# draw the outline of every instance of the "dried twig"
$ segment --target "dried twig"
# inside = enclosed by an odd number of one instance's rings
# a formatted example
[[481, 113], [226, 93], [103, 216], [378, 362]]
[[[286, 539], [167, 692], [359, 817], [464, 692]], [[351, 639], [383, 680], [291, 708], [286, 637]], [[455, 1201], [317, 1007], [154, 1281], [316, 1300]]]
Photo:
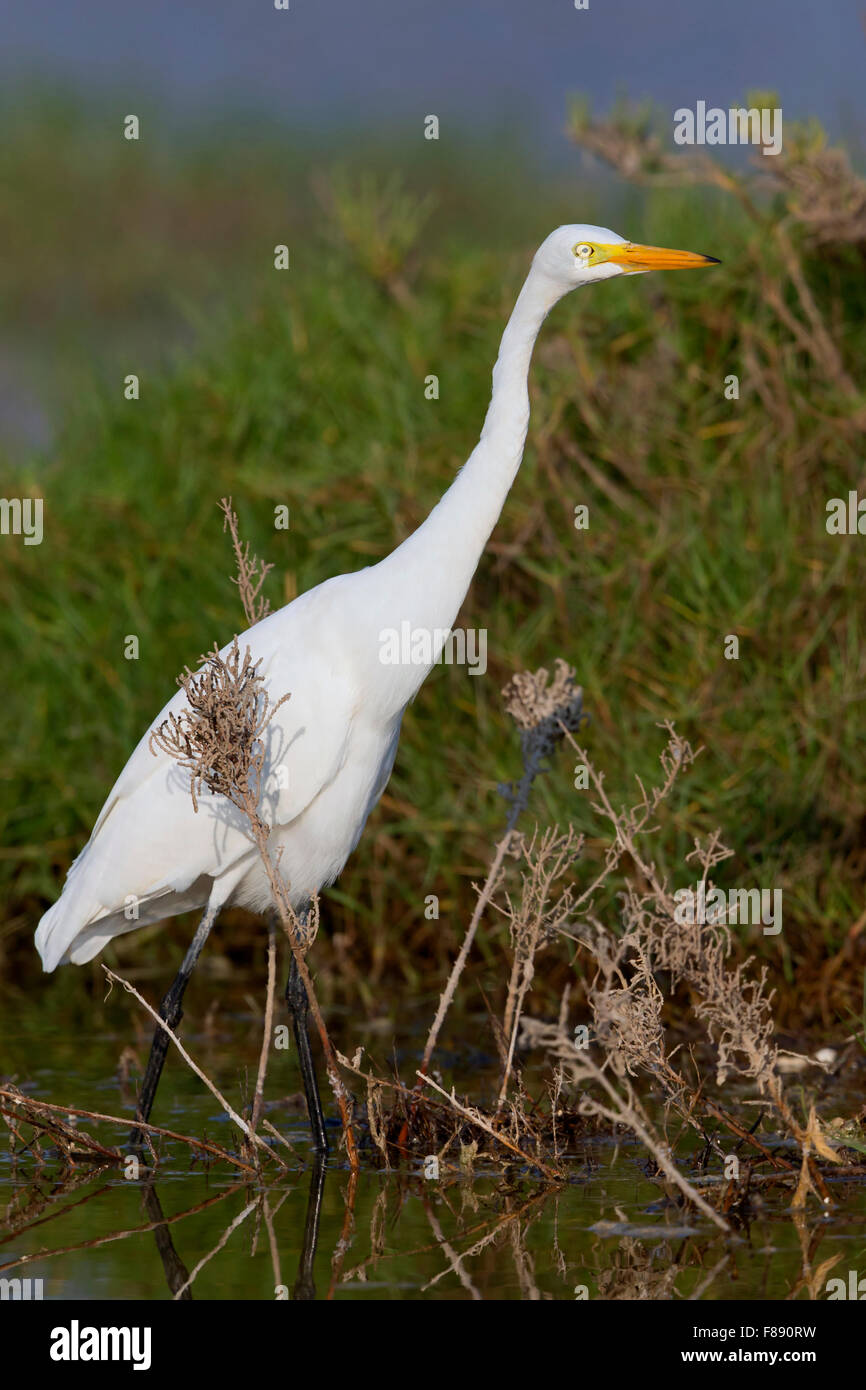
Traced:
[[174, 1032], [131, 983], [122, 978], [103, 964], [102, 968], [109, 981], [117, 983], [133, 996], [145, 1009], [154, 1020], [166, 1033], [188, 1066], [205, 1085], [231, 1120], [241, 1131], [250, 1143], [262, 1150], [282, 1168], [287, 1170], [287, 1166], [275, 1151], [261, 1139], [233, 1108], [203, 1070], [197, 1065]]
[[443, 1096], [452, 1108], [474, 1126], [482, 1130], [497, 1142], [515, 1154], [527, 1165], [542, 1172], [552, 1182], [558, 1183], [563, 1181], [562, 1175], [537, 1158], [529, 1155], [503, 1133], [495, 1129], [491, 1122], [476, 1109], [465, 1106], [457, 1100], [453, 1092], [447, 1092], [433, 1080], [422, 1073], [419, 1069], [416, 1073], [421, 1083], [430, 1086]]
[[253, 1131], [257, 1129], [264, 1103], [264, 1088], [273, 1027], [276, 975], [276, 935], [272, 920], [268, 921], [268, 987], [261, 1048], [250, 1124]]
[[[24, 1096], [16, 1088], [2, 1087], [0, 1091], [0, 1100], [17, 1107], [15, 1111], [16, 1117], [31, 1125], [39, 1124], [39, 1112], [48, 1112], [79, 1117], [95, 1122], [114, 1124], [127, 1130], [129, 1126], [129, 1117], [119, 1117], [68, 1106], [62, 1106]], [[138, 1127], [147, 1133], [180, 1142], [191, 1148], [203, 1151], [218, 1159], [254, 1175], [255, 1170], [224, 1149], [212, 1143], [167, 1129], [142, 1122]], [[121, 1151], [104, 1150], [103, 1155], [109, 1161], [122, 1163], [127, 1155]], [[22, 1106], [25, 1113], [21, 1114]]]
[[562, 660], [558, 658], [553, 680], [548, 685], [548, 673], [544, 668], [534, 673], [518, 673], [503, 691], [507, 709], [520, 730], [524, 772], [517, 787], [499, 787], [510, 805], [506, 833], [497, 845], [488, 875], [480, 891], [462, 944], [439, 1002], [421, 1061], [420, 1072], [426, 1074], [446, 1014], [453, 999], [483, 913], [499, 887], [506, 857], [513, 852], [515, 826], [519, 816], [526, 808], [532, 784], [563, 737], [563, 730], [577, 731], [586, 717], [583, 713], [582, 692], [574, 684], [575, 672]]
[[260, 591], [269, 572], [275, 567], [271, 564], [259, 561], [257, 557], [250, 554], [249, 543], [240, 543], [237, 518], [232, 506], [232, 498], [221, 498], [219, 505], [224, 517], [224, 528], [230, 531], [237, 569], [237, 577], [232, 581], [237, 585], [249, 626], [253, 626], [269, 614], [270, 606], [268, 600], [260, 596]]

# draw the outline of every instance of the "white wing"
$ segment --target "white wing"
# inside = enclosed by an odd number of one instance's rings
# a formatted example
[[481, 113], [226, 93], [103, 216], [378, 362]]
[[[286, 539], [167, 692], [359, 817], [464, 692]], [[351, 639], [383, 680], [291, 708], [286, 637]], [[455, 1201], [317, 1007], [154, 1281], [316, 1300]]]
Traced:
[[[46, 971], [65, 960], [81, 961], [91, 958], [112, 936], [209, 901], [224, 902], [248, 869], [256, 853], [242, 816], [223, 799], [203, 793], [197, 814], [193, 811], [188, 777], [167, 754], [150, 751], [150, 732], [186, 704], [180, 689], [157, 716], [127, 762], [104, 805], [89, 841], [71, 867], [61, 897], [41, 920], [35, 937]], [[258, 658], [272, 704], [287, 693], [291, 697], [278, 711], [266, 737], [265, 816], [272, 825], [285, 825], [301, 814], [341, 769], [358, 701], [358, 683], [351, 657], [351, 617], [354, 575], [329, 580], [239, 636], [239, 646]]]

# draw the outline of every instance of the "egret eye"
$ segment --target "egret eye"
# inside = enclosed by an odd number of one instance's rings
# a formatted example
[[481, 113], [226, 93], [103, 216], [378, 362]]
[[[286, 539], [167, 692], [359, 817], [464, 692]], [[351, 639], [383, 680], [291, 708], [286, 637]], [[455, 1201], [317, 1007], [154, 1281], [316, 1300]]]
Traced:
[[584, 243], [576, 245], [573, 252], [579, 259], [588, 260], [594, 253], [594, 248], [589, 244]]

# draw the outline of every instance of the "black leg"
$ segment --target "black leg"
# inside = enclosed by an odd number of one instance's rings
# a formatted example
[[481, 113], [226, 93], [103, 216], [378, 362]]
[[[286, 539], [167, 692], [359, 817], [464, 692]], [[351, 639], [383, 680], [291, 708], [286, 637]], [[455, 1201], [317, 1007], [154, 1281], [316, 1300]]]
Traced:
[[[149, 1183], [143, 1188], [143, 1203], [151, 1222], [158, 1223], [154, 1225], [154, 1234], [158, 1251], [161, 1257], [169, 1289], [172, 1294], [176, 1294], [178, 1290], [189, 1283], [189, 1271], [175, 1249], [169, 1227], [165, 1222], [160, 1202], [155, 1188]], [[187, 1286], [179, 1298], [184, 1301], [192, 1301], [192, 1290]]]
[[[216, 917], [216, 910], [209, 907], [202, 918], [176, 977], [160, 1006], [159, 1015], [175, 1031], [183, 1016], [182, 1003], [184, 992]], [[169, 1044], [168, 1034], [158, 1026], [155, 1032], [145, 1073], [140, 1092], [136, 1118], [140, 1122], [148, 1122]], [[129, 1145], [139, 1147], [144, 1144], [143, 1132], [135, 1126], [129, 1135]]]
[[325, 1123], [308, 1034], [308, 1000], [306, 990], [300, 976], [295, 958], [292, 954], [289, 976], [286, 991], [286, 999], [292, 1020], [315, 1151], [326, 1157], [329, 1151], [325, 1128]]
[[326, 1158], [324, 1154], [316, 1153], [310, 1175], [310, 1183], [302, 1248], [300, 1256], [297, 1276], [293, 1291], [293, 1301], [310, 1301], [316, 1299], [316, 1289], [314, 1279], [314, 1264], [317, 1246], [319, 1225], [326, 1172]]

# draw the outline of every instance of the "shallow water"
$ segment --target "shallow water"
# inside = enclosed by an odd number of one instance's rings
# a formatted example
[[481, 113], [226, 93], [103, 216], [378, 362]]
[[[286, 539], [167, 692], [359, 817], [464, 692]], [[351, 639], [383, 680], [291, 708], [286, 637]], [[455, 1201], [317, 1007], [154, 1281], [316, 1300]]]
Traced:
[[[790, 1190], [757, 1186], [749, 1217], [731, 1237], [669, 1199], [660, 1183], [646, 1176], [646, 1154], [639, 1145], [603, 1137], [580, 1141], [570, 1155], [571, 1181], [561, 1189], [546, 1188], [531, 1175], [479, 1163], [470, 1173], [443, 1163], [439, 1181], [424, 1179], [421, 1160], [387, 1173], [368, 1154], [356, 1182], [339, 1159], [321, 1175], [311, 1163], [293, 1053], [275, 1053], [269, 1073], [267, 1117], [299, 1152], [267, 1187], [241, 1180], [220, 1163], [207, 1171], [182, 1144], [165, 1144], [154, 1181], [130, 1180], [114, 1167], [95, 1172], [86, 1163], [62, 1179], [49, 1153], [42, 1168], [31, 1154], [14, 1163], [8, 1144], [0, 1152], [0, 1277], [40, 1280], [44, 1299], [142, 1298], [263, 1299], [292, 1296], [349, 1299], [825, 1299], [828, 1279], [866, 1272], [866, 1188], [862, 1179], [829, 1185], [839, 1203], [827, 1214], [814, 1201], [796, 1217], [788, 1208]], [[32, 1096], [118, 1115], [132, 1114], [133, 1090], [118, 1077], [118, 1061], [130, 1037], [36, 1023], [30, 1006], [17, 1012], [14, 1004], [3, 1009], [1, 1070]], [[240, 1105], [243, 1074], [254, 1076], [260, 1035], [256, 1017], [239, 1012], [197, 1032], [188, 1024], [184, 1042], [235, 1107]], [[157, 1098], [153, 1122], [233, 1148], [233, 1129], [217, 1103], [178, 1058], [171, 1057]], [[106, 1142], [120, 1142], [117, 1132], [82, 1124]], [[319, 1218], [314, 1251], [311, 1246], [317, 1205]], [[146, 1056], [146, 1033], [137, 1050]]]

